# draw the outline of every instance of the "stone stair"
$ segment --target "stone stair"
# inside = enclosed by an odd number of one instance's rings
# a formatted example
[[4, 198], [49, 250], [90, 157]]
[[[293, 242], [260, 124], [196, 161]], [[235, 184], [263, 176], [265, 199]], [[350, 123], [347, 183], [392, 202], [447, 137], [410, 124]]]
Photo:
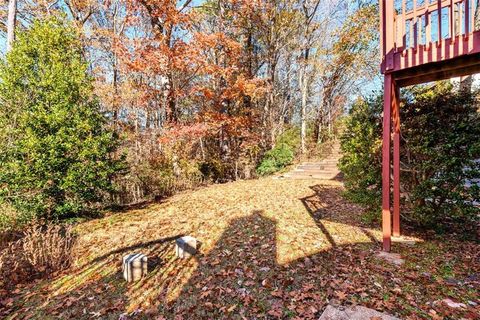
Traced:
[[304, 162], [296, 166], [297, 167], [293, 170], [280, 176], [279, 178], [302, 179], [310, 179], [333, 180], [339, 178], [341, 174], [340, 170], [338, 168], [338, 162], [341, 157], [340, 145], [338, 141], [335, 141], [330, 152], [329, 156], [317, 162]]

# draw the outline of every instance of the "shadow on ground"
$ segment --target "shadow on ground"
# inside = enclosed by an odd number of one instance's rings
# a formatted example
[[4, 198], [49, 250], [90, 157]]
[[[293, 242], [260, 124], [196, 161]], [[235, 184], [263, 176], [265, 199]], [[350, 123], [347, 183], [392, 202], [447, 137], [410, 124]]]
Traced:
[[[75, 271], [53, 280], [47, 287], [45, 283], [27, 291], [22, 291], [8, 311], [9, 317], [45, 319], [61, 318], [66, 319], [120, 319], [125, 319], [317, 319], [327, 304], [358, 304], [404, 317], [417, 318], [429, 318], [429, 312], [434, 308], [437, 315], [447, 314], [453, 318], [470, 317], [478, 310], [473, 307], [456, 310], [446, 310], [433, 306], [433, 302], [446, 297], [461, 301], [470, 300], [480, 302], [475, 284], [464, 280], [480, 272], [475, 260], [479, 258], [478, 254], [458, 253], [454, 247], [441, 244], [421, 243], [414, 247], [399, 245], [396, 250], [406, 256], [406, 265], [399, 267], [390, 265], [376, 258], [379, 230], [368, 229], [360, 223], [358, 208], [341, 199], [341, 186], [314, 185], [310, 196], [299, 199], [305, 208], [301, 214], [305, 220], [300, 221], [300, 215], [292, 220], [258, 209], [245, 216], [232, 219], [214, 244], [189, 260], [177, 260], [174, 255], [174, 237], [164, 238], [114, 250], [93, 259]], [[119, 271], [121, 255], [140, 249], [154, 262], [147, 277], [134, 284], [125, 284]], [[450, 286], [444, 284], [447, 278], [453, 278], [463, 285]], [[478, 249], [478, 244], [467, 243], [462, 246], [471, 252]], [[297, 243], [296, 232], [304, 242]], [[316, 230], [311, 230], [310, 219]], [[306, 235], [301, 234], [305, 230], [309, 230]]]
[[[341, 196], [343, 188], [339, 186], [335, 187], [318, 184], [310, 187], [314, 193], [310, 196], [301, 199], [302, 203], [317, 225], [333, 247], [337, 245], [334, 238], [325, 226], [325, 221], [346, 224], [357, 227], [371, 242], [379, 244], [379, 241], [372, 232], [369, 225], [361, 222], [360, 217], [363, 210], [357, 206], [353, 206]], [[359, 210], [359, 212], [352, 212], [352, 210]]]
[[200, 265], [183, 288], [179, 296], [162, 311], [170, 318], [180, 315], [187, 319], [194, 314], [196, 319], [263, 318], [288, 318], [298, 316], [304, 319], [312, 319], [318, 317], [327, 302], [340, 298], [345, 299], [340, 291], [346, 290], [353, 285], [345, 282], [348, 268], [362, 265], [372, 245], [368, 243], [356, 246], [344, 247], [340, 250], [335, 248], [282, 265], [277, 262], [277, 225], [275, 221], [265, 216], [262, 211], [254, 211], [251, 216], [234, 220], [218, 242], [216, 247], [205, 256], [200, 258]]

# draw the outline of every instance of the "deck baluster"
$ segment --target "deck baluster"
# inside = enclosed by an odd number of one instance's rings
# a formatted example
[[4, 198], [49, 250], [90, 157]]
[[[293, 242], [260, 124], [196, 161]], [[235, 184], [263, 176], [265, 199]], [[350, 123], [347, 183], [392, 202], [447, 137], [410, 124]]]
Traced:
[[464, 2], [465, 12], [465, 16], [464, 29], [465, 27], [464, 33], [464, 37], [467, 38], [468, 38], [468, 34], [470, 33], [470, 2], [469, 0], [465, 0]]
[[441, 46], [442, 34], [442, 9], [441, 0], [437, 1], [438, 19], [438, 32], [437, 47], [439, 47]]
[[454, 0], [450, 0], [449, 13], [449, 30], [450, 34], [449, 35], [451, 39], [451, 44], [453, 45], [455, 42], [455, 34], [456, 36], [455, 29], [455, 11], [454, 9], [455, 5]]
[[432, 37], [431, 36], [431, 17], [429, 12], [429, 8], [430, 0], [426, 0], [424, 1], [425, 9], [425, 50], [428, 50], [430, 47]]
[[406, 0], [402, 0], [402, 18], [400, 19], [402, 28], [401, 26], [402, 45], [402, 50], [405, 50], [406, 48], [406, 22], [405, 18], [406, 6]]

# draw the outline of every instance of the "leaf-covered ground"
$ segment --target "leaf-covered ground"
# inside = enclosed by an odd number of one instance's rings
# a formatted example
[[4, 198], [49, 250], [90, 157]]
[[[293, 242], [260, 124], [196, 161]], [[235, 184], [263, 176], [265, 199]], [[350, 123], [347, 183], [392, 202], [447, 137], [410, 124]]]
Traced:
[[[0, 318], [15, 319], [120, 319], [317, 319], [327, 304], [359, 304], [409, 319], [480, 319], [480, 283], [479, 244], [452, 240], [418, 240], [415, 245], [394, 243], [393, 249], [405, 258], [405, 264], [399, 268], [376, 258], [381, 237], [380, 229], [362, 225], [360, 208], [341, 198], [342, 184], [336, 181], [282, 180], [267, 178], [213, 186], [177, 195], [163, 202], [127, 212], [113, 213], [104, 218], [83, 223], [78, 226], [78, 261], [72, 269], [53, 278], [18, 287], [12, 292], [0, 291]], [[134, 284], [126, 284], [120, 272], [122, 255], [134, 252], [145, 252], [150, 259], [150, 273], [145, 279]], [[200, 252], [193, 260], [179, 260], [175, 258], [174, 239], [181, 235], [192, 235], [201, 242]], [[441, 300], [447, 299], [464, 305], [453, 309]]]

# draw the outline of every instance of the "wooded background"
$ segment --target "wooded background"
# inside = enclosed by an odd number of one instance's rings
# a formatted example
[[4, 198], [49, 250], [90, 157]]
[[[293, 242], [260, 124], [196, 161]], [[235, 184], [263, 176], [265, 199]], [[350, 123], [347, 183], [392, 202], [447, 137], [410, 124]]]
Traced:
[[164, 195], [208, 181], [223, 181], [252, 177], [265, 152], [275, 147], [280, 136], [288, 129], [298, 133], [301, 153], [305, 154], [333, 134], [333, 124], [349, 102], [378, 74], [378, 11], [376, 1], [300, 0], [226, 0], [219, 1], [125, 0], [69, 0], [51, 1], [11, 0], [1, 5], [0, 22], [9, 21], [0, 30], [13, 42], [13, 26], [17, 20], [15, 32], [21, 32], [36, 20], [51, 16], [62, 16], [73, 23], [80, 32], [84, 56], [95, 83], [95, 92], [114, 129], [124, 138], [118, 154], [127, 155], [128, 173], [117, 181], [118, 191], [112, 201], [119, 204], [134, 203]]

